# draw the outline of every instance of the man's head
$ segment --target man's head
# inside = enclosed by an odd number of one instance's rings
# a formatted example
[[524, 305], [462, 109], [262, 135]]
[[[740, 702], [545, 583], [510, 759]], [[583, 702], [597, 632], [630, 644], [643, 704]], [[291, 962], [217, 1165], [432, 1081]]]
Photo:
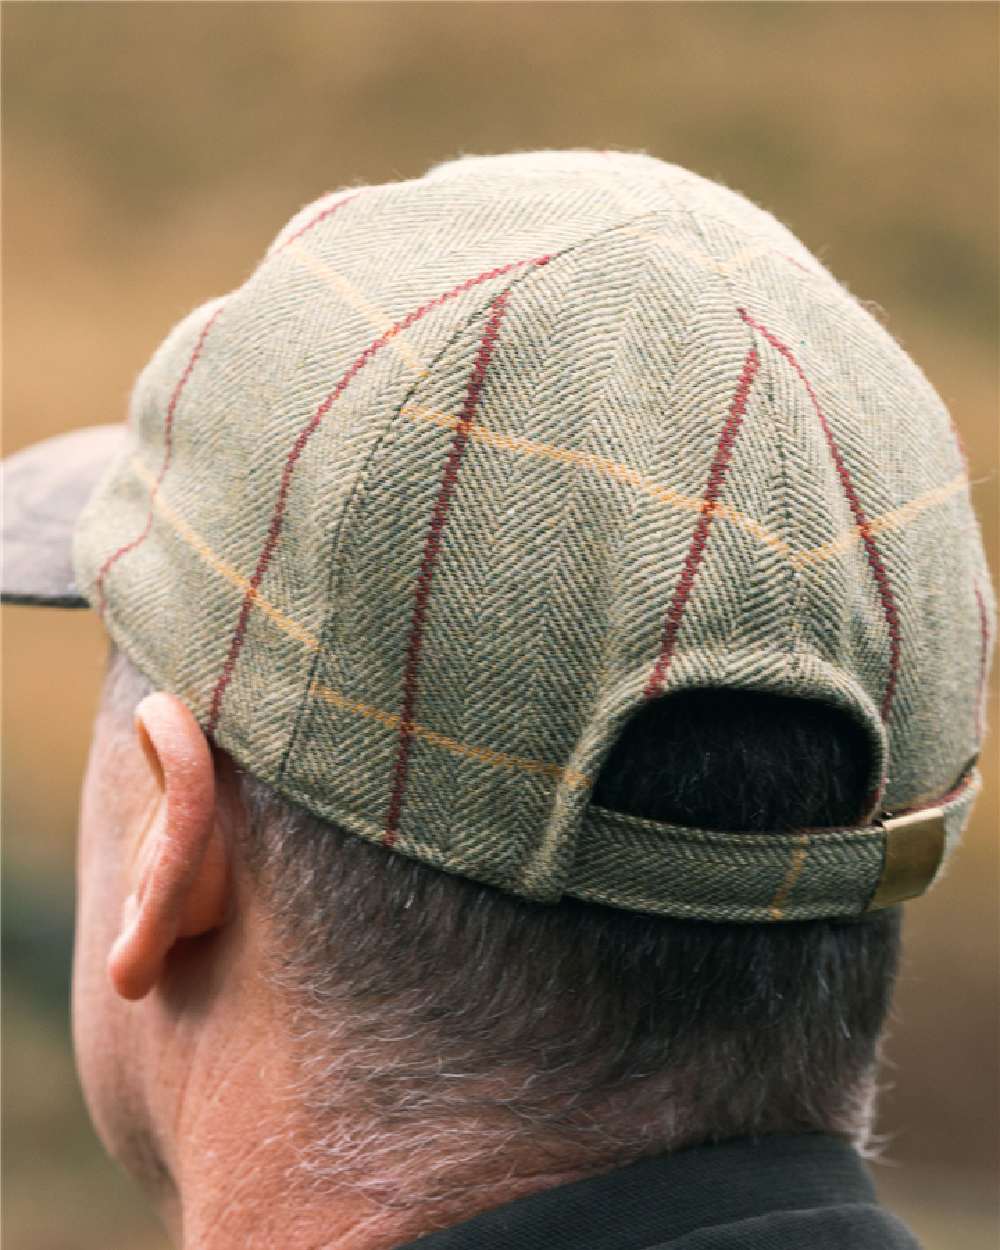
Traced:
[[[448, 1209], [456, 1195], [485, 1197], [512, 1174], [583, 1174], [650, 1153], [749, 1134], [827, 1130], [869, 1146], [878, 1048], [897, 962], [899, 908], [860, 918], [754, 926], [674, 920], [569, 900], [557, 906], [522, 900], [376, 847], [290, 804], [211, 745], [182, 703], [153, 689], [122, 654], [112, 655], [84, 792], [74, 1018], [81, 1069], [95, 1119], [111, 1151], [167, 1198], [176, 1180], [178, 1136], [197, 1130], [173, 1119], [178, 1083], [232, 1079], [231, 1067], [265, 1068], [286, 1114], [279, 1127], [295, 1144], [289, 1173], [360, 1192], [384, 1207]], [[656, 703], [635, 720], [596, 782], [595, 799], [612, 810], [709, 829], [735, 824], [751, 833], [851, 823], [864, 800], [868, 764], [863, 734], [836, 709], [764, 695], [698, 689]]]
[[[96, 606], [116, 644], [83, 796], [75, 1017], [83, 1081], [105, 1141], [168, 1196], [186, 1188], [192, 1141], [211, 1153], [220, 1107], [244, 1142], [260, 1123], [288, 1175], [362, 1196], [381, 1210], [480, 1203], [513, 1174], [525, 1186], [697, 1142], [775, 1131], [834, 1131], [864, 1146], [870, 1129], [878, 1044], [891, 992], [901, 901], [928, 888], [957, 839], [979, 786], [976, 764], [995, 609], [960, 452], [943, 404], [903, 351], [782, 226], [733, 192], [647, 157], [580, 152], [455, 161], [414, 182], [342, 192], [302, 210], [243, 287], [193, 314], [169, 336], [137, 384], [130, 420], [80, 518], [49, 485], [49, 531], [74, 532], [74, 556], [33, 561], [30, 517], [7, 596]], [[20, 476], [44, 496], [37, 459]]]

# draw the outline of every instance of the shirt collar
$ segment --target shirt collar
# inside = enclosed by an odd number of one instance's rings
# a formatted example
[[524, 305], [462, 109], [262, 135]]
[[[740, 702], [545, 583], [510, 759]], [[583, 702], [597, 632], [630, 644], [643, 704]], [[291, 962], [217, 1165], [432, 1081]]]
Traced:
[[541, 1191], [482, 1213], [461, 1224], [417, 1239], [398, 1250], [558, 1250], [564, 1246], [592, 1250], [640, 1250], [698, 1230], [778, 1211], [855, 1203], [876, 1204], [875, 1188], [860, 1157], [845, 1140], [817, 1133], [738, 1139], [644, 1159], [610, 1172]]

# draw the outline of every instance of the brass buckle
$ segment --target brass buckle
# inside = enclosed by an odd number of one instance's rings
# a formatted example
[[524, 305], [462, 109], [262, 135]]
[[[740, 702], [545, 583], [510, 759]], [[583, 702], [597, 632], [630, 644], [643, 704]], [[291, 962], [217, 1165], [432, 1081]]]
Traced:
[[945, 851], [946, 833], [943, 808], [937, 807], [881, 819], [877, 823], [885, 832], [885, 852], [883, 866], [877, 887], [866, 911], [878, 910], [922, 894], [932, 881], [941, 863]]

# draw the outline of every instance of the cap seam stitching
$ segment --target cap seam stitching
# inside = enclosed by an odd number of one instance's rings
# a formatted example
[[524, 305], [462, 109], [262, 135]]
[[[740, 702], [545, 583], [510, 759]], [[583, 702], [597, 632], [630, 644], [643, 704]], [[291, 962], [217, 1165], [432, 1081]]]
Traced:
[[[367, 488], [367, 480], [373, 460], [400, 419], [401, 412], [412, 399], [421, 384], [429, 380], [439, 362], [470, 326], [483, 318], [498, 295], [507, 293], [539, 271], [540, 266], [536, 262], [523, 273], [517, 275], [498, 292], [493, 292], [476, 307], [441, 347], [430, 363], [425, 374], [415, 378], [369, 452], [354, 479], [332, 541], [333, 553], [328, 571], [326, 590], [327, 616], [319, 633], [320, 644], [311, 661], [289, 737], [275, 776], [275, 784], [279, 785], [283, 779], [310, 702], [310, 694], [321, 656], [325, 651], [332, 620], [342, 621], [342, 614], [334, 618], [334, 606], [338, 600], [342, 579], [338, 574], [345, 531]], [[576, 251], [636, 222], [664, 215], [662, 210], [651, 210], [614, 223], [551, 254], [547, 264], [552, 264]]]

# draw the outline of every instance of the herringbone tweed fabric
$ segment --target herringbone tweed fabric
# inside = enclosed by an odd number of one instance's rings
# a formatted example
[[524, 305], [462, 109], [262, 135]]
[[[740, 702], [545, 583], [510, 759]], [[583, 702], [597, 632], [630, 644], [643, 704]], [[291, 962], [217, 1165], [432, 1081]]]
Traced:
[[644, 701], [694, 686], [730, 686], [830, 701], [862, 724], [872, 745], [871, 814], [944, 800], [950, 851], [980, 784], [975, 766], [996, 611], [960, 449], [944, 405], [916, 365], [870, 315], [780, 223], [736, 193], [648, 156], [580, 151], [460, 159], [417, 180], [338, 192], [297, 214], [244, 285], [193, 313], [172, 332], [141, 376], [131, 405], [129, 449], [105, 476], [76, 531], [77, 578], [119, 645], [154, 681], [182, 697], [210, 733], [248, 769], [315, 814], [427, 863], [539, 901], [574, 897], [680, 917], [752, 922], [861, 913], [879, 879], [886, 835], [876, 825], [775, 836], [686, 830], [604, 811], [587, 803], [594, 776], [624, 723]]

